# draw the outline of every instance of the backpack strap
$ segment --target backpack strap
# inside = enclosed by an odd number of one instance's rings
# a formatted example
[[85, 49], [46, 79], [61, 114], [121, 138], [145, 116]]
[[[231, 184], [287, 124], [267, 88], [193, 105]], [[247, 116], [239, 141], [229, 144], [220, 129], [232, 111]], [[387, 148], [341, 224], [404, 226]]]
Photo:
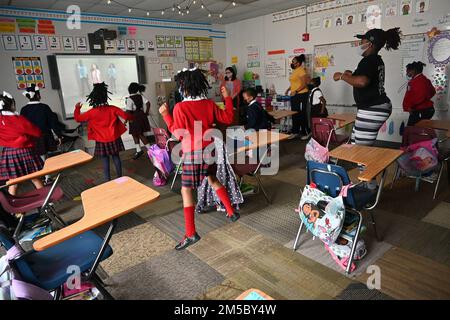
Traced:
[[13, 292], [16, 299], [37, 300], [53, 300], [53, 296], [45, 290], [32, 284], [28, 283], [15, 279], [11, 280], [11, 287]]

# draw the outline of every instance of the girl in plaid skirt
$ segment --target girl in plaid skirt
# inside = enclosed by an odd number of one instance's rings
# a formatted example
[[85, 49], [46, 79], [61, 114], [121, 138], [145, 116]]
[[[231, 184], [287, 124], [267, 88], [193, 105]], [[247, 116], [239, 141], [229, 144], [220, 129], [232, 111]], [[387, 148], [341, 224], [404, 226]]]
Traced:
[[121, 109], [115, 106], [108, 104], [108, 94], [107, 85], [103, 82], [94, 84], [94, 87], [87, 100], [92, 109], [82, 114], [80, 110], [83, 104], [79, 103], [75, 106], [74, 119], [78, 122], [88, 122], [88, 139], [96, 141], [94, 154], [101, 157], [103, 163], [104, 175], [106, 181], [111, 180], [110, 169], [110, 155], [114, 163], [116, 171], [118, 177], [122, 176], [122, 167], [119, 153], [124, 150], [123, 142], [120, 136], [127, 130], [120, 118], [127, 120], [132, 120], [133, 116], [125, 112]]
[[[41, 132], [39, 128], [34, 125], [24, 117], [16, 113], [15, 101], [9, 93], [4, 92], [0, 97], [0, 146], [2, 147], [0, 163], [0, 179], [5, 181], [33, 173], [43, 168], [43, 161], [35, 151], [34, 141], [41, 136]], [[40, 178], [31, 179], [36, 188], [39, 189], [44, 186]], [[17, 192], [17, 184], [9, 187], [9, 193], [14, 196]]]
[[239, 214], [234, 212], [226, 188], [216, 179], [216, 165], [211, 163], [215, 153], [205, 150], [212, 141], [203, 139], [203, 135], [208, 129], [212, 129], [215, 121], [230, 125], [233, 120], [233, 102], [226, 88], [222, 87], [221, 91], [225, 101], [225, 110], [220, 109], [213, 101], [206, 98], [208, 93], [209, 85], [204, 73], [198, 69], [190, 69], [179, 73], [176, 77], [177, 84], [179, 91], [184, 97], [183, 101], [176, 104], [173, 110], [173, 117], [169, 112], [167, 104], [163, 104], [159, 110], [171, 132], [181, 141], [183, 154], [182, 177], [182, 193], [185, 223], [185, 237], [174, 249], [182, 250], [200, 240], [200, 236], [196, 232], [194, 219], [195, 203], [192, 190], [200, 186], [204, 177], [208, 176], [208, 182], [213, 188], [226, 209], [228, 218], [233, 222], [239, 219]]

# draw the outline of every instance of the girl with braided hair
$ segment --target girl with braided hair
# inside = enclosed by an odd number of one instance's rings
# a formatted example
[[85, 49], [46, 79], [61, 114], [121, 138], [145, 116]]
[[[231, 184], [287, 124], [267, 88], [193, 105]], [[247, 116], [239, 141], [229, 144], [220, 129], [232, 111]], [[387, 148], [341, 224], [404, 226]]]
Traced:
[[182, 187], [181, 192], [183, 201], [185, 224], [185, 237], [174, 249], [182, 250], [200, 240], [200, 236], [196, 232], [194, 219], [195, 203], [192, 190], [200, 186], [204, 177], [208, 176], [208, 181], [227, 210], [227, 218], [234, 222], [239, 219], [239, 214], [233, 210], [226, 188], [216, 179], [216, 164], [210, 165], [209, 157], [215, 157], [203, 151], [213, 141], [204, 139], [203, 135], [208, 129], [212, 129], [215, 121], [228, 125], [233, 122], [233, 101], [225, 87], [220, 88], [225, 102], [225, 110], [220, 109], [213, 101], [207, 99], [209, 85], [205, 75], [202, 70], [194, 68], [189, 70], [185, 69], [177, 75], [176, 79], [179, 92], [183, 97], [183, 101], [176, 104], [171, 115], [167, 104], [163, 104], [159, 110], [170, 131], [181, 141], [183, 154], [182, 175]]
[[419, 61], [410, 63], [406, 67], [406, 71], [408, 79], [408, 86], [403, 101], [403, 110], [410, 113], [407, 126], [413, 126], [421, 120], [426, 119], [431, 119], [435, 113], [434, 104], [432, 98], [436, 92], [431, 82], [422, 72], [425, 64]]
[[92, 109], [82, 114], [80, 110], [83, 105], [79, 102], [76, 104], [74, 114], [75, 121], [80, 122], [88, 122], [88, 139], [96, 141], [94, 154], [102, 158], [105, 180], [111, 180], [110, 169], [110, 155], [115, 165], [116, 172], [118, 177], [122, 176], [122, 167], [119, 153], [124, 150], [123, 142], [120, 136], [126, 131], [126, 127], [120, 119], [129, 120], [133, 119], [132, 115], [115, 106], [108, 104], [108, 94], [107, 85], [103, 82], [95, 84], [92, 91], [88, 96], [87, 100]]

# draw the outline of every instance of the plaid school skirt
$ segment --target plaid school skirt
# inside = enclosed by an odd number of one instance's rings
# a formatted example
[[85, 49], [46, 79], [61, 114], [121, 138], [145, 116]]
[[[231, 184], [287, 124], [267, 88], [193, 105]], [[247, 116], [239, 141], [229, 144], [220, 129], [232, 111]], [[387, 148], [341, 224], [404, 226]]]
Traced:
[[120, 152], [125, 150], [123, 142], [120, 136], [119, 138], [114, 141], [110, 142], [100, 142], [96, 141], [94, 153], [94, 155], [99, 156], [119, 155], [119, 151]]
[[43, 134], [43, 135], [35, 140], [35, 152], [39, 155], [46, 155], [48, 152], [57, 150], [57, 144], [55, 140], [51, 135], [47, 134]]
[[204, 178], [210, 175], [215, 175], [217, 168], [215, 161], [212, 163], [210, 161], [214, 159], [214, 155], [211, 155], [210, 152], [205, 152], [204, 155], [202, 150], [186, 153], [183, 155], [182, 172], [182, 186], [188, 188], [194, 189], [198, 188], [201, 184]]
[[1, 152], [0, 167], [0, 176], [2, 180], [6, 180], [13, 179], [36, 172], [43, 168], [44, 162], [36, 152], [34, 148], [18, 148], [4, 147]]

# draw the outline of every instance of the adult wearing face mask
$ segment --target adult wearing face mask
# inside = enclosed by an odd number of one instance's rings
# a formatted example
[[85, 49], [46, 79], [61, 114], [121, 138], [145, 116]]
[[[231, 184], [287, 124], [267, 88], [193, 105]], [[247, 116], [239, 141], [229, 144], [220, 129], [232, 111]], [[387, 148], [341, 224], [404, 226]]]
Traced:
[[363, 56], [355, 71], [336, 72], [333, 77], [335, 81], [344, 81], [353, 87], [353, 93], [357, 108], [357, 115], [351, 138], [352, 144], [358, 144], [370, 146], [374, 144], [379, 130], [383, 124], [389, 117], [392, 111], [392, 107], [390, 99], [386, 95], [384, 86], [385, 78], [385, 66], [379, 51], [384, 47], [388, 50], [397, 50], [401, 42], [400, 38], [401, 32], [399, 28], [394, 28], [386, 31], [379, 29], [372, 29], [363, 35], [355, 36], [361, 40], [361, 44], [357, 49], [359, 55]]
[[403, 110], [410, 113], [407, 126], [413, 126], [422, 119], [431, 119], [435, 112], [434, 105], [432, 99], [436, 92], [430, 80], [422, 74], [423, 68], [425, 64], [419, 61], [408, 64], [406, 67], [406, 71], [408, 79], [408, 86], [403, 101]]
[[307, 108], [309, 93], [307, 85], [309, 82], [309, 77], [303, 65], [305, 61], [305, 55], [303, 54], [292, 59], [291, 67], [293, 71], [290, 78], [290, 86], [285, 93], [286, 95], [290, 94], [291, 98], [291, 110], [300, 112], [292, 116], [292, 133], [289, 139], [294, 139], [299, 135], [301, 127], [302, 134], [301, 139], [306, 141], [311, 135], [308, 118]]

